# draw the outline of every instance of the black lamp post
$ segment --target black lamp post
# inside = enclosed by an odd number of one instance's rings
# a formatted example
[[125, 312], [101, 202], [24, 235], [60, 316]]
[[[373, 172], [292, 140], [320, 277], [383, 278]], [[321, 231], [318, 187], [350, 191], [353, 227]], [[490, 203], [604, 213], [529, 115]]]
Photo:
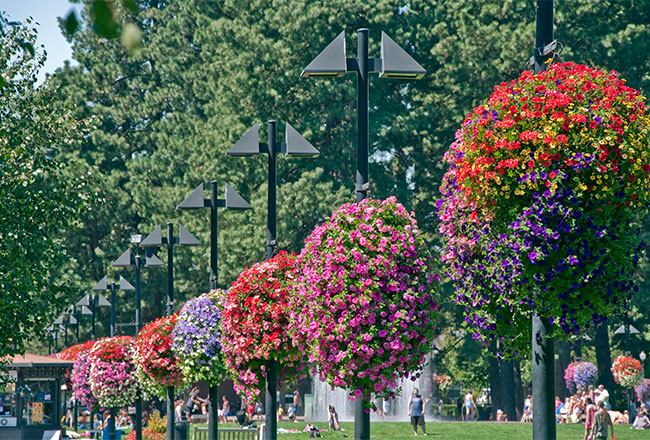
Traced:
[[[356, 202], [358, 203], [367, 198], [369, 190], [368, 155], [369, 136], [368, 129], [368, 117], [369, 73], [379, 73], [379, 78], [408, 79], [420, 79], [426, 74], [426, 70], [384, 32], [381, 33], [381, 58], [372, 59], [368, 57], [368, 29], [363, 28], [358, 29], [357, 58], [346, 58], [345, 32], [341, 32], [301, 73], [301, 77], [341, 77], [350, 72], [357, 72], [358, 110], [358, 120], [356, 156], [357, 160], [356, 181]], [[365, 399], [358, 398], [355, 404], [355, 440], [370, 440], [370, 416], [366, 409]]]
[[[540, 315], [539, 311], [534, 311], [532, 318], [532, 384], [533, 406], [533, 440], [556, 440], [556, 427], [554, 406], [555, 384], [554, 350], [553, 327], [546, 317]], [[533, 59], [534, 73], [540, 73], [545, 71], [547, 66], [546, 61], [552, 57], [555, 46], [553, 39], [553, 0], [537, 0], [536, 15], [536, 39]]]
[[[259, 124], [255, 124], [226, 154], [230, 156], [246, 156], [263, 153], [268, 154], [268, 187], [266, 259], [273, 258], [277, 245], [276, 224], [277, 154], [281, 152], [288, 156], [307, 157], [317, 157], [320, 153], [290, 125], [286, 122], [285, 143], [277, 142], [277, 130], [276, 121], [272, 120], [267, 122], [267, 143], [259, 143]], [[265, 440], [277, 440], [277, 409], [276, 404], [277, 382], [277, 362], [273, 358], [266, 362], [265, 370], [266, 374], [265, 403], [265, 419], [266, 427]]]
[[[137, 247], [133, 263], [131, 257], [131, 249], [129, 248], [110, 266], [115, 267], [127, 267], [133, 265], [135, 266], [135, 336], [137, 337], [141, 328], [141, 273], [140, 271], [143, 264], [142, 258], [137, 251]], [[139, 395], [135, 402], [135, 422], [136, 440], [142, 440], [142, 399]], [[144, 265], [147, 267], [160, 267], [164, 266], [163, 262], [155, 255], [151, 249], [147, 249], [145, 253]], [[142, 235], [138, 234], [133, 234], [130, 240], [132, 244], [139, 245], [142, 240]]]
[[66, 311], [54, 321], [54, 325], [62, 325], [64, 330], [64, 348], [68, 348], [68, 325], [74, 325], [78, 323], [76, 319], [70, 312]]
[[98, 293], [94, 292], [93, 293], [85, 295], [81, 300], [77, 302], [77, 306], [82, 306], [90, 307], [91, 321], [91, 340], [96, 340], [96, 333], [95, 329], [96, 315], [98, 312], [97, 307], [106, 307], [111, 306], [111, 303], [102, 295]]
[[[159, 225], [144, 239], [140, 243], [140, 247], [159, 247], [163, 245], [167, 245], [168, 256], [167, 260], [168, 270], [167, 276], [168, 286], [167, 292], [166, 315], [171, 316], [174, 310], [173, 287], [173, 251], [174, 245], [201, 245], [200, 241], [193, 236], [189, 231], [179, 224], [179, 236], [174, 238], [173, 231], [173, 222], [167, 223], [167, 238], [162, 237], [161, 225]], [[174, 440], [174, 387], [170, 385], [167, 389], [167, 400], [166, 404], [167, 418], [167, 440]]]
[[[203, 182], [187, 197], [176, 208], [180, 210], [210, 208], [211, 213], [210, 220], [210, 272], [209, 285], [211, 291], [217, 289], [218, 277], [218, 208], [243, 210], [252, 208], [248, 202], [241, 197], [238, 193], [227, 184], [225, 186], [225, 194], [224, 199], [217, 199], [217, 181], [212, 181], [210, 185], [211, 193], [210, 198], [204, 198]], [[209, 440], [218, 440], [218, 386], [211, 384], [209, 388], [209, 396], [210, 402], [208, 414]]]
[[[116, 322], [116, 290], [122, 290], [126, 291], [130, 290], [134, 290], [134, 286], [121, 276], [118, 283], [112, 282], [108, 286], [107, 276], [104, 276], [91, 290], [95, 291], [102, 290], [111, 290], [111, 302], [110, 337], [115, 336]], [[115, 408], [111, 406], [110, 410], [109, 433], [109, 437], [111, 440], [115, 438], [116, 431], [115, 424]]]

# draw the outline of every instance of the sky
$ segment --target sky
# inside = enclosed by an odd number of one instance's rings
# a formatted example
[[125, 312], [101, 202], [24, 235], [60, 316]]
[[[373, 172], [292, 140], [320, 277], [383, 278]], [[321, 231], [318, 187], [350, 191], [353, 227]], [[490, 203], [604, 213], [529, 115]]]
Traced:
[[43, 81], [46, 73], [53, 73], [58, 67], [62, 67], [65, 60], [72, 60], [71, 47], [62, 35], [58, 25], [57, 17], [63, 17], [73, 8], [79, 11], [79, 5], [73, 5], [67, 0], [0, 0], [0, 10], [4, 11], [10, 20], [23, 22], [27, 18], [31, 16], [37, 23], [38, 36], [37, 45], [44, 45], [47, 52], [47, 59], [44, 67], [39, 74], [39, 83]]

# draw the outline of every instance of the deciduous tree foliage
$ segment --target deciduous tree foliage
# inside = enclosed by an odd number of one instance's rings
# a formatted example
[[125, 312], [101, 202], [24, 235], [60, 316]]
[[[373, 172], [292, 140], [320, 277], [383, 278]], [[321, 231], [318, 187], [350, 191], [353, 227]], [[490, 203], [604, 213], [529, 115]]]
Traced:
[[76, 165], [74, 161], [63, 160], [62, 152], [77, 144], [85, 129], [85, 121], [74, 121], [69, 110], [59, 105], [52, 99], [54, 91], [35, 87], [36, 73], [43, 64], [45, 56], [41, 48], [34, 49], [36, 34], [29, 21], [26, 25], [8, 22], [0, 14], [0, 257], [0, 357], [23, 352], [27, 340], [36, 337], [51, 321], [57, 305], [64, 305], [62, 295], [70, 292], [70, 260], [66, 251], [66, 236], [75, 232], [78, 216], [90, 199], [85, 189], [86, 175], [85, 167]]

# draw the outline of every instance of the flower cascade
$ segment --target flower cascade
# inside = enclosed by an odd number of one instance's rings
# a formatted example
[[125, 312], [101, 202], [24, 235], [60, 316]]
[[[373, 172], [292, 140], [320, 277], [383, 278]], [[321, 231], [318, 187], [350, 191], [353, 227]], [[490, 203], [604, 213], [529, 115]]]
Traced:
[[56, 358], [61, 359], [67, 360], [76, 361], [80, 353], [88, 351], [93, 347], [95, 341], [89, 340], [83, 343], [74, 345], [63, 350], [55, 355]]
[[298, 267], [301, 272], [293, 300], [294, 340], [300, 352], [309, 352], [309, 362], [319, 370], [321, 380], [326, 380], [333, 386], [350, 388], [350, 399], [362, 397], [369, 400], [373, 393], [379, 397], [393, 397], [398, 389], [398, 379], [409, 377], [414, 379], [423, 364], [435, 326], [438, 307], [438, 276], [432, 272], [430, 257], [413, 216], [393, 196], [385, 200], [365, 200], [358, 204], [345, 204], [332, 214], [331, 218], [313, 231], [307, 239], [299, 258]]
[[639, 259], [637, 213], [648, 205], [649, 165], [648, 120], [642, 96], [612, 72], [608, 73], [572, 63], [550, 65], [546, 72], [536, 74], [526, 71], [517, 80], [497, 86], [487, 102], [477, 107], [465, 119], [444, 159], [449, 167], [441, 186], [442, 197], [437, 204], [440, 229], [446, 246], [442, 259], [446, 264], [448, 274], [456, 283], [455, 302], [464, 307], [467, 322], [474, 328], [474, 336], [481, 339], [497, 337], [505, 344], [505, 354], [524, 349], [530, 344], [530, 319], [534, 310], [555, 327], [555, 336], [576, 335], [623, 308], [634, 288], [629, 276]]
[[645, 378], [637, 385], [636, 385], [634, 389], [636, 394], [637, 400], [641, 402], [646, 402], [650, 400], [650, 379]]
[[568, 364], [565, 370], [564, 377], [565, 382], [567, 390], [571, 392], [576, 392], [576, 386], [574, 377], [575, 369], [580, 363], [579, 361], [575, 361]]
[[296, 258], [283, 251], [273, 258], [254, 265], [249, 269], [244, 270], [234, 282], [225, 297], [222, 332], [222, 343], [226, 366], [234, 378], [236, 391], [246, 394], [248, 398], [259, 396], [263, 392], [266, 360], [275, 359], [278, 364], [278, 383], [288, 386], [297, 380], [302, 372], [302, 353], [298, 348], [293, 346], [289, 333], [292, 322], [289, 315], [288, 302], [291, 295], [292, 271]]
[[218, 385], [226, 373], [221, 341], [221, 302], [227, 291], [213, 291], [203, 294], [186, 302], [179, 314], [173, 332], [172, 350], [177, 358], [182, 373], [186, 378], [188, 382], [206, 381], [211, 385]]
[[92, 360], [90, 354], [92, 347], [97, 341], [91, 341], [90, 348], [85, 351], [76, 352], [76, 358], [73, 365], [71, 377], [72, 387], [75, 398], [80, 404], [89, 408], [98, 408], [98, 402], [91, 390], [90, 373]]
[[640, 384], [643, 378], [643, 370], [640, 361], [630, 356], [617, 356], [612, 363], [611, 371], [612, 371], [614, 378], [617, 383], [625, 388], [632, 388]]
[[597, 376], [597, 366], [590, 362], [581, 362], [575, 367], [574, 374], [574, 381], [577, 389], [582, 390], [586, 389], [588, 385], [592, 385], [595, 383]]
[[175, 355], [172, 349], [172, 333], [177, 321], [177, 315], [172, 315], [167, 317], [163, 317], [156, 320], [143, 327], [139, 333], [135, 343], [135, 358], [137, 363], [138, 369], [141, 369], [146, 380], [153, 382], [153, 385], [158, 385], [163, 387], [172, 386], [179, 387], [183, 382], [183, 378]]
[[101, 407], [116, 407], [127, 406], [136, 400], [139, 390], [134, 355], [135, 345], [134, 338], [129, 336], [117, 336], [98, 340], [89, 352], [90, 364], [89, 380], [91, 391]]

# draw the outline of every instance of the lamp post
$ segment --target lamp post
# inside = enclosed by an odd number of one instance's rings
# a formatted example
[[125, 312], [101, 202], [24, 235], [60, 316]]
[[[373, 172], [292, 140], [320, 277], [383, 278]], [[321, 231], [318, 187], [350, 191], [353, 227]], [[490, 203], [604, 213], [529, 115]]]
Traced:
[[[193, 236], [189, 231], [179, 224], [179, 236], [174, 238], [173, 231], [173, 222], [167, 223], [167, 237], [162, 237], [162, 230], [160, 224], [144, 239], [140, 243], [140, 247], [159, 247], [163, 245], [167, 246], [168, 255], [167, 260], [167, 275], [168, 287], [167, 292], [166, 315], [171, 317], [174, 308], [173, 289], [173, 251], [174, 245], [188, 245], [190, 246], [201, 245], [200, 241]], [[167, 414], [167, 440], [174, 440], [174, 386], [167, 386], [167, 393], [166, 412]]]
[[[95, 291], [102, 290], [111, 290], [111, 299], [110, 303], [111, 307], [110, 332], [111, 337], [115, 336], [116, 322], [116, 291], [121, 290], [125, 291], [134, 290], [134, 286], [129, 283], [124, 277], [120, 276], [118, 283], [112, 282], [108, 286], [107, 276], [104, 276], [91, 290]], [[109, 437], [111, 440], [115, 438], [116, 431], [115, 424], [115, 408], [111, 406], [110, 410], [109, 433]]]
[[[368, 119], [369, 73], [379, 73], [379, 78], [406, 79], [420, 79], [426, 74], [426, 70], [386, 34], [382, 30], [381, 37], [381, 58], [368, 58], [368, 29], [362, 28], [357, 30], [357, 58], [346, 58], [345, 32], [341, 32], [301, 73], [301, 77], [341, 77], [350, 72], [357, 72], [357, 104], [356, 189], [355, 187], [357, 204], [368, 197], [369, 188], [368, 155], [369, 136], [368, 129]], [[360, 398], [355, 400], [355, 440], [370, 440], [370, 415], [366, 411], [366, 399]]]
[[[249, 203], [245, 200], [233, 189], [227, 183], [225, 186], [225, 192], [224, 199], [217, 199], [217, 182], [213, 180], [210, 184], [211, 194], [210, 198], [204, 198], [203, 182], [187, 197], [177, 206], [178, 210], [209, 208], [211, 212], [210, 219], [210, 270], [209, 287], [211, 291], [217, 289], [218, 275], [218, 208], [242, 210], [251, 209]], [[218, 440], [218, 385], [210, 384], [209, 391], [209, 396], [210, 402], [208, 416], [209, 440]]]
[[66, 311], [54, 321], [54, 324], [59, 325], [63, 325], [64, 331], [64, 348], [68, 348], [68, 325], [74, 325], [78, 323], [76, 319], [70, 312]]
[[[277, 178], [277, 154], [283, 152], [286, 156], [309, 157], [317, 157], [320, 153], [287, 122], [285, 128], [285, 142], [277, 142], [277, 122], [271, 119], [267, 124], [267, 143], [259, 143], [259, 124], [255, 124], [226, 154], [230, 156], [246, 156], [264, 153], [268, 154], [267, 234], [266, 247], [266, 259], [273, 258], [277, 245], [276, 222], [277, 209], [276, 200]], [[265, 366], [266, 377], [265, 398], [265, 421], [266, 425], [265, 440], [277, 440], [277, 409], [276, 405], [277, 381], [277, 360], [269, 359]]]
[[[546, 317], [540, 316], [539, 311], [535, 310], [532, 317], [532, 376], [533, 414], [533, 440], [556, 440], [556, 427], [554, 405], [555, 385], [554, 362], [554, 340], [552, 336], [553, 328]], [[536, 9], [536, 38], [534, 55], [531, 60], [536, 74], [545, 71], [547, 66], [546, 62], [552, 57], [555, 46], [553, 38], [553, 0], [537, 0]]]
[[[131, 249], [129, 248], [116, 260], [112, 263], [111, 267], [126, 267], [134, 265], [135, 267], [135, 336], [137, 337], [141, 328], [141, 268], [143, 264], [142, 258], [137, 250], [137, 246], [133, 262], [131, 258]], [[139, 394], [135, 402], [135, 422], [136, 440], [142, 440], [142, 398]], [[145, 252], [144, 266], [149, 267], [160, 267], [164, 266], [163, 262], [155, 255], [151, 249], [147, 249]], [[138, 246], [142, 240], [142, 234], [135, 234], [130, 237], [130, 242]]]
[[94, 292], [93, 293], [85, 295], [82, 299], [77, 302], [77, 306], [82, 306], [90, 307], [91, 321], [91, 340], [96, 340], [96, 334], [95, 327], [96, 315], [98, 312], [97, 307], [106, 307], [111, 306], [111, 303], [102, 295], [98, 293]]

